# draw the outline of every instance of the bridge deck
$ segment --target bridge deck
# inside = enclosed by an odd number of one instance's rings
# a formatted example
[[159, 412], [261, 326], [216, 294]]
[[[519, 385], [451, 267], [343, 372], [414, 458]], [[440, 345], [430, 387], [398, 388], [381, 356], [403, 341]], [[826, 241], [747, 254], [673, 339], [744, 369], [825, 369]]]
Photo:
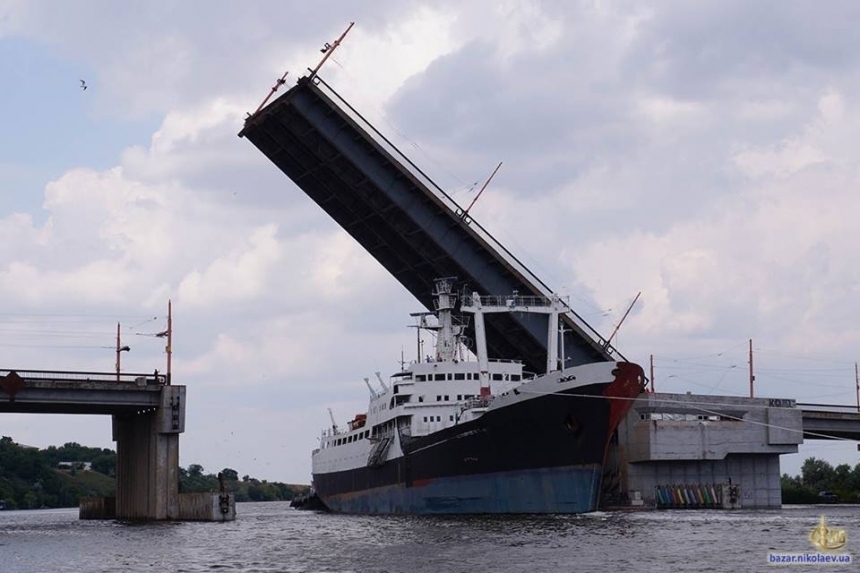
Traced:
[[[378, 261], [429, 310], [433, 310], [433, 279], [452, 276], [479, 294], [505, 295], [517, 291], [520, 295], [548, 296], [551, 290], [477, 224], [464, 211], [320, 79], [301, 78], [297, 85], [247, 121], [239, 136], [247, 138]], [[543, 372], [546, 367], [546, 317], [500, 313], [486, 318], [488, 352], [491, 358], [516, 358], [522, 360], [530, 371]], [[573, 311], [561, 318], [566, 324], [564, 343], [568, 365], [616, 359], [614, 350]]]
[[855, 407], [838, 406], [834, 405], [804, 404], [797, 404], [802, 410], [804, 439], [835, 439], [860, 440], [860, 414]]
[[16, 371], [0, 370], [0, 412], [72, 414], [118, 414], [131, 413], [156, 408], [159, 404], [161, 387], [164, 380], [160, 375], [157, 380], [153, 374], [123, 374], [118, 379], [116, 373], [27, 371]]

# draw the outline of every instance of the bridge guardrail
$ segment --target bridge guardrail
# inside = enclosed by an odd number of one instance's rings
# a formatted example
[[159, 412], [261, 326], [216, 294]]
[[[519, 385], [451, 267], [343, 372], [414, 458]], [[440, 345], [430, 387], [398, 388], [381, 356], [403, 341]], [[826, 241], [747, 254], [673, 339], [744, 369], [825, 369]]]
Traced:
[[69, 371], [28, 370], [22, 369], [0, 369], [0, 376], [6, 377], [12, 371], [25, 380], [45, 380], [74, 382], [87, 381], [110, 382], [141, 383], [141, 379], [144, 383], [155, 382], [162, 384], [166, 384], [166, 375], [156, 373], [128, 373], [104, 372]]

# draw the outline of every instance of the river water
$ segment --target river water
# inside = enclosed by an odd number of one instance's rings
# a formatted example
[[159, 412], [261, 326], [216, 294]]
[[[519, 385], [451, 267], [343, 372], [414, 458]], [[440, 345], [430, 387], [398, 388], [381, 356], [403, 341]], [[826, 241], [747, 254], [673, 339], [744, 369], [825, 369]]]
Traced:
[[361, 573], [438, 572], [500, 573], [505, 572], [644, 571], [699, 572], [857, 570], [859, 561], [849, 566], [767, 565], [768, 551], [799, 553], [813, 551], [807, 536], [823, 514], [829, 527], [846, 530], [849, 540], [844, 551], [860, 558], [860, 506], [799, 506], [770, 511], [685, 510], [598, 513], [576, 516], [476, 517], [380, 517], [336, 515], [293, 510], [284, 502], [238, 504], [235, 523], [162, 523], [130, 525], [107, 521], [78, 521], [77, 510], [0, 511], [0, 573], [44, 572], [338, 572]]

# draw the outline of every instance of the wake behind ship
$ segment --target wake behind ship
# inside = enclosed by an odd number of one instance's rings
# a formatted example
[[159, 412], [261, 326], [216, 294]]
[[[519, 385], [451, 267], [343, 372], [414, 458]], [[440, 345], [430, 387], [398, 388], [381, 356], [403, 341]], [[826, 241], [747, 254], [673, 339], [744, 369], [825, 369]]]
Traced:
[[[435, 354], [414, 362], [392, 376], [388, 386], [379, 378], [380, 389], [368, 385], [371, 395], [368, 412], [356, 415], [343, 432], [334, 424], [321, 435], [320, 447], [312, 453], [313, 482], [317, 497], [334, 512], [379, 514], [478, 513], [581, 513], [597, 510], [603, 464], [614, 430], [644, 386], [644, 373], [637, 364], [611, 361], [561, 368], [564, 349], [559, 349], [560, 317], [566, 307], [557, 297], [464, 295], [459, 302], [460, 316], [455, 315], [458, 298], [451, 279], [439, 279], [435, 287], [436, 313], [418, 313], [419, 326], [436, 332]], [[548, 315], [546, 374], [534, 375], [524, 371], [522, 362], [514, 360], [490, 360], [487, 353], [484, 314], [523, 313]], [[464, 359], [466, 315], [474, 320], [476, 360]], [[434, 325], [425, 319], [435, 314]]]

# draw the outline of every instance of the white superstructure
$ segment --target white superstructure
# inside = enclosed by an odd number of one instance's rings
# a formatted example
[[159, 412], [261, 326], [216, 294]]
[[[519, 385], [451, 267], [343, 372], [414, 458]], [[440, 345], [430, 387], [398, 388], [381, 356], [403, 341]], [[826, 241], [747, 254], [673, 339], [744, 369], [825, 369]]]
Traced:
[[[314, 475], [380, 465], [403, 454], [403, 445], [413, 438], [426, 435], [479, 418], [489, 409], [500, 408], [540, 395], [612, 379], [610, 372], [616, 366], [613, 361], [560, 370], [559, 317], [564, 305], [557, 297], [550, 298], [519, 295], [484, 297], [472, 293], [461, 301], [460, 310], [475, 317], [475, 349], [477, 360], [463, 360], [463, 334], [465, 324], [456, 320], [453, 313], [457, 295], [452, 291], [453, 279], [439, 279], [435, 291], [437, 324], [428, 326], [425, 319], [428, 313], [418, 313], [420, 329], [436, 331], [437, 336], [435, 355], [413, 362], [392, 377], [387, 386], [379, 379], [381, 390], [374, 389], [368, 382], [371, 397], [368, 412], [358, 415], [343, 429], [334, 424], [322, 432], [319, 448], [312, 453]], [[488, 359], [484, 323], [484, 313], [520, 312], [548, 314], [547, 374], [539, 376], [524, 373], [521, 361]]]

